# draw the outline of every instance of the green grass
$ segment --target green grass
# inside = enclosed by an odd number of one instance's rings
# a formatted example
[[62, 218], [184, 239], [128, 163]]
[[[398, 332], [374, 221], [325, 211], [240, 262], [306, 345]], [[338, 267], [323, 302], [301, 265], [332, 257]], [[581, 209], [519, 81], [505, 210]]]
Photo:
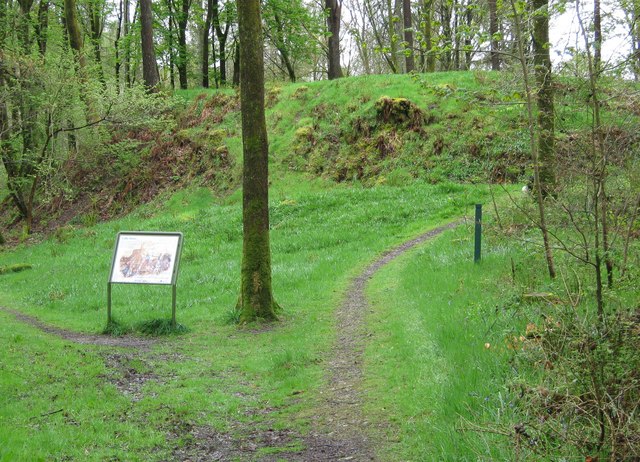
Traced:
[[[3, 266], [20, 262], [33, 265], [30, 271], [0, 275], [0, 305], [13, 307], [56, 326], [87, 332], [100, 332], [105, 328], [107, 279], [116, 233], [122, 230], [183, 231], [185, 238], [179, 277], [177, 321], [189, 331], [167, 337], [139, 359], [115, 369], [105, 367], [105, 349], [77, 346], [51, 337], [16, 322], [12, 317], [2, 313], [0, 335], [7, 346], [19, 340], [29, 348], [14, 347], [0, 351], [0, 362], [4, 370], [0, 393], [8, 405], [0, 407], [0, 440], [5, 442], [0, 460], [45, 460], [66, 455], [73, 460], [166, 460], [175, 441], [164, 441], [173, 427], [203, 425], [233, 436], [237, 429], [273, 425], [304, 430], [307, 421], [297, 419], [313, 403], [322, 379], [322, 361], [333, 340], [333, 309], [338, 305], [349, 279], [383, 250], [431, 227], [469, 211], [472, 204], [486, 197], [486, 188], [445, 184], [439, 185], [415, 184], [405, 187], [347, 188], [319, 180], [305, 183], [298, 175], [284, 174], [273, 185], [271, 200], [273, 280], [276, 299], [283, 306], [282, 321], [272, 329], [254, 326], [242, 329], [228, 323], [237, 297], [241, 249], [240, 196], [233, 195], [221, 202], [204, 189], [187, 190], [146, 206], [127, 218], [86, 228], [72, 228], [38, 245], [22, 245], [1, 255]], [[149, 335], [142, 325], [158, 330], [171, 315], [171, 295], [169, 287], [117, 285], [113, 287], [113, 311], [118, 333], [133, 332]], [[109, 376], [133, 372], [143, 374], [153, 371], [153, 378], [142, 385], [138, 402], [118, 391]], [[73, 417], [64, 419], [64, 412], [39, 417], [61, 407]], [[44, 422], [34, 427], [32, 420]]]
[[[497, 423], [499, 415], [509, 411], [504, 402], [506, 377], [509, 371], [505, 346], [508, 330], [518, 331], [519, 322], [503, 314], [504, 303], [518, 292], [510, 281], [509, 248], [495, 248], [484, 256], [480, 264], [473, 264], [473, 227], [469, 225], [460, 227], [389, 264], [372, 280], [368, 291], [373, 307], [368, 322], [373, 335], [366, 351], [366, 387], [371, 414], [391, 416], [392, 425], [386, 437], [395, 443], [387, 448], [382, 460], [440, 460], [444, 461], [509, 460], [513, 457], [505, 448], [506, 439], [470, 431], [467, 421], [479, 425]], [[512, 321], [508, 328], [504, 321]]]

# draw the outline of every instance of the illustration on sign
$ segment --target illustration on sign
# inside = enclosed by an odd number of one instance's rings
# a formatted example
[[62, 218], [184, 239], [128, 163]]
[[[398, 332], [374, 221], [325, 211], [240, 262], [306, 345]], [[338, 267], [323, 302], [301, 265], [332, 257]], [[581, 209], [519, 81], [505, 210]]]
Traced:
[[121, 233], [118, 238], [117, 247], [110, 282], [115, 283], [171, 284], [179, 245], [179, 235], [145, 234], [131, 234]]

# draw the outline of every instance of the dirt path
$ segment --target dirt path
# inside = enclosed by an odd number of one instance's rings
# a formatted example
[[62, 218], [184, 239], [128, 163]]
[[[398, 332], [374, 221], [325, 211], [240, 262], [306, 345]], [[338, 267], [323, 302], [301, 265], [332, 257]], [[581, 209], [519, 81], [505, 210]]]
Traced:
[[[339, 461], [376, 461], [375, 448], [379, 443], [371, 440], [371, 436], [381, 433], [385, 423], [366, 422], [362, 408], [364, 400], [361, 391], [363, 376], [363, 359], [366, 342], [365, 318], [369, 306], [365, 296], [366, 285], [379, 269], [407, 251], [440, 234], [459, 225], [461, 220], [431, 230], [384, 253], [352, 281], [345, 294], [343, 302], [336, 312], [336, 341], [326, 366], [327, 386], [320, 392], [321, 397], [312, 420], [310, 434], [303, 436], [287, 431], [239, 431], [247, 434], [243, 441], [237, 441], [230, 435], [221, 434], [205, 427], [195, 427], [188, 431], [194, 438], [192, 445], [184, 448], [174, 454], [175, 460], [207, 461], [212, 460], [255, 460], [255, 452], [262, 447], [281, 447], [293, 441], [300, 441], [306, 448], [298, 452], [285, 452], [260, 458], [264, 462], [282, 460], [306, 462]], [[79, 333], [48, 325], [33, 317], [8, 308], [0, 307], [0, 311], [11, 314], [18, 320], [45, 332], [73, 342], [84, 344], [130, 348], [143, 352], [148, 350], [157, 340], [130, 336], [118, 337]], [[137, 397], [145, 380], [151, 380], [155, 377], [134, 377], [124, 374], [115, 385], [125, 393]], [[127, 358], [118, 353], [107, 357], [106, 364], [113, 370], [123, 369], [118, 364]]]
[[377, 460], [375, 453], [376, 441], [370, 441], [369, 436], [376, 434], [381, 424], [366, 421], [362, 407], [364, 398], [360, 392], [363, 378], [363, 358], [367, 335], [365, 328], [365, 318], [368, 307], [365, 292], [367, 282], [375, 275], [378, 270], [402, 254], [422, 243], [442, 233], [459, 225], [461, 220], [431, 230], [384, 253], [352, 281], [336, 314], [337, 339], [327, 366], [328, 386], [322, 393], [322, 399], [312, 425], [313, 431], [304, 441], [307, 449], [288, 460], [310, 461], [368, 461]]
[[42, 331], [72, 342], [82, 344], [130, 348], [143, 349], [147, 349], [158, 341], [154, 339], [129, 336], [115, 337], [104, 335], [80, 333], [52, 326], [44, 323], [34, 317], [22, 313], [18, 311], [0, 306], [0, 311], [13, 315], [18, 320], [34, 327]]

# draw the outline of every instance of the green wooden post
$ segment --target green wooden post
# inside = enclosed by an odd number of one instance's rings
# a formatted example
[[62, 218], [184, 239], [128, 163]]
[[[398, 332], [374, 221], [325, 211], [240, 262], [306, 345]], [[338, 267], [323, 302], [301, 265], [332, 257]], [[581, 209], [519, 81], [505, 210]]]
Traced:
[[474, 263], [480, 262], [481, 258], [481, 245], [482, 223], [482, 204], [476, 204], [475, 209], [475, 240], [474, 259]]

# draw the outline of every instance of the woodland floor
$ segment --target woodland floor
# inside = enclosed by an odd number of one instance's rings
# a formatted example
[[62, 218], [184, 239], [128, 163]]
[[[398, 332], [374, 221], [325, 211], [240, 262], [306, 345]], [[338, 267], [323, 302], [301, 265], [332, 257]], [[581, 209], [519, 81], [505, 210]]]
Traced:
[[[414, 247], [458, 225], [458, 221], [431, 230], [384, 253], [351, 282], [335, 315], [336, 340], [330, 355], [325, 362], [326, 385], [320, 390], [320, 397], [311, 419], [311, 431], [303, 436], [292, 430], [245, 428], [238, 422], [233, 434], [216, 432], [213, 428], [188, 424], [178, 425], [168, 433], [168, 440], [177, 439], [186, 433], [191, 436], [189, 444], [174, 449], [171, 460], [197, 462], [203, 461], [257, 460], [266, 462], [282, 460], [311, 462], [330, 461], [376, 461], [376, 447], [383, 444], [377, 436], [382, 435], [386, 422], [369, 422], [364, 416], [361, 388], [363, 377], [363, 358], [367, 335], [364, 319], [369, 308], [365, 295], [366, 284], [379, 269]], [[135, 401], [141, 400], [143, 385], [149, 381], [164, 382], [172, 378], [156, 376], [153, 372], [141, 373], [126, 366], [133, 359], [145, 362], [155, 357], [150, 348], [159, 340], [130, 336], [116, 337], [78, 333], [45, 324], [35, 318], [8, 308], [0, 307], [2, 311], [12, 314], [18, 320], [50, 334], [75, 343], [123, 348], [119, 350], [110, 349], [102, 354], [109, 373], [104, 378], [113, 383], [118, 390]], [[257, 452], [264, 448], [285, 448], [292, 445], [303, 446], [301, 450], [259, 456]]]

